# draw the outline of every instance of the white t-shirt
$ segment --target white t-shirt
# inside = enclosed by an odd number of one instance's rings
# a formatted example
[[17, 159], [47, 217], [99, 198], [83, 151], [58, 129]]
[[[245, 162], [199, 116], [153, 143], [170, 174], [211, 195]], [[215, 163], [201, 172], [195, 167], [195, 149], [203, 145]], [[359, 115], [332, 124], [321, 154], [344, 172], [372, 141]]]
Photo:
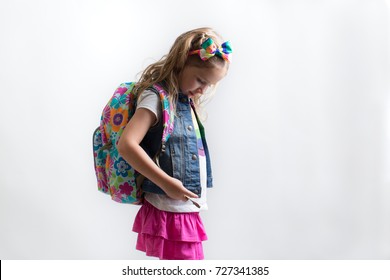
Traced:
[[[182, 201], [173, 199], [165, 195], [152, 193], [145, 193], [145, 199], [155, 207], [162, 211], [175, 212], [198, 212], [202, 210], [207, 210], [206, 194], [207, 186], [207, 169], [206, 158], [201, 145], [199, 127], [193, 110], [191, 108], [193, 123], [198, 141], [198, 156], [200, 168], [201, 196], [200, 198], [194, 199], [201, 207], [201, 208], [196, 207], [191, 201]], [[148, 109], [155, 114], [157, 119], [156, 123], [158, 123], [161, 113], [161, 102], [157, 94], [150, 90], [146, 90], [138, 97], [137, 109], [142, 108]]]

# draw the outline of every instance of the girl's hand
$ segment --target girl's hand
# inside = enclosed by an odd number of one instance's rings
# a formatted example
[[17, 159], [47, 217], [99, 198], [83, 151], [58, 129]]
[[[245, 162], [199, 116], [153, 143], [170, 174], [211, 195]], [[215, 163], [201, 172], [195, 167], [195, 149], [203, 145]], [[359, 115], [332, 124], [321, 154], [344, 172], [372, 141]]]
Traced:
[[170, 198], [178, 200], [187, 201], [186, 195], [187, 196], [193, 198], [198, 198], [198, 196], [194, 193], [185, 188], [180, 180], [176, 179], [177, 178], [170, 177], [170, 178], [166, 185], [162, 187], [165, 192]]
[[185, 195], [191, 198], [198, 198], [198, 196], [185, 188], [181, 181], [170, 176], [157, 166], [140, 145], [141, 141], [145, 136], [149, 129], [156, 121], [156, 116], [150, 110], [143, 108], [139, 108], [135, 113], [126, 126], [120, 138], [118, 145], [118, 150], [121, 156], [136, 170], [142, 174], [164, 190], [167, 195], [173, 199], [188, 201]]

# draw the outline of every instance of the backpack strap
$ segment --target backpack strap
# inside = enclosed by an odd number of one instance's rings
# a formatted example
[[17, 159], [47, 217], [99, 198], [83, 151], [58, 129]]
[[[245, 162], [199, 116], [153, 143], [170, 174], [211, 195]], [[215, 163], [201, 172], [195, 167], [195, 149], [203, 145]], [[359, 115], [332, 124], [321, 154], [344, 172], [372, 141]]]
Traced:
[[162, 137], [161, 152], [165, 152], [166, 146], [166, 144], [169, 138], [173, 131], [174, 125], [174, 113], [173, 106], [170, 101], [169, 103], [168, 95], [167, 91], [160, 85], [159, 84], [155, 84], [154, 83], [153, 88], [157, 90], [159, 94], [162, 106], [162, 112], [163, 130]]
[[[163, 130], [160, 148], [158, 149], [156, 154], [152, 159], [158, 167], [160, 167], [159, 160], [160, 154], [165, 152], [166, 146], [168, 140], [173, 131], [174, 125], [174, 114], [173, 105], [169, 102], [168, 93], [160, 84], [155, 84], [150, 88], [154, 91], [159, 95], [162, 107], [162, 114]], [[137, 178], [137, 186], [141, 187], [142, 184], [145, 178], [141, 173]]]

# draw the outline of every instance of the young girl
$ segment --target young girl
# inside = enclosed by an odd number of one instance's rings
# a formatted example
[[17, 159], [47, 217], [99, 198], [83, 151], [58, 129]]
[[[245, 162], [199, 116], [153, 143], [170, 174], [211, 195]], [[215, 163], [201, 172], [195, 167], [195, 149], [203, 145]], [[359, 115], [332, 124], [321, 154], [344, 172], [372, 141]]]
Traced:
[[[207, 209], [206, 198], [206, 187], [212, 187], [210, 158], [203, 127], [198, 119], [197, 110], [200, 104], [200, 98], [210, 87], [215, 85], [226, 75], [231, 59], [231, 50], [229, 42], [222, 43], [220, 38], [211, 28], [199, 28], [185, 33], [177, 38], [169, 53], [159, 61], [147, 67], [135, 87], [138, 96], [137, 103], [137, 110], [126, 127], [118, 143], [118, 149], [123, 158], [145, 177], [142, 188], [145, 193], [144, 202], [135, 219], [133, 231], [138, 232], [137, 249], [143, 251], [148, 255], [164, 259], [180, 259], [187, 260], [204, 258], [202, 243], [207, 237], [198, 211]], [[157, 83], [168, 91], [170, 101], [174, 106], [174, 128], [165, 148], [159, 156], [159, 167], [151, 158], [157, 151], [161, 143], [162, 123], [161, 101], [158, 96], [150, 87]]]

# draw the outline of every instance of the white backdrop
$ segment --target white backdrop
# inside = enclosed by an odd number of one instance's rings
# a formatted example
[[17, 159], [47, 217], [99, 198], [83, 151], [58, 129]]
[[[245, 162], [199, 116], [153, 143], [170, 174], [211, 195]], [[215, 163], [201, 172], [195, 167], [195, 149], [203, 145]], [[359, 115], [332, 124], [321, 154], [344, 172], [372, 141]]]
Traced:
[[138, 206], [116, 204], [97, 190], [92, 159], [92, 133], [99, 122], [101, 110], [115, 89], [121, 82], [134, 80], [137, 73], [166, 53], [177, 36], [186, 30], [210, 25], [233, 43], [234, 60], [228, 75], [207, 107], [208, 119], [205, 125], [212, 156], [215, 188], [209, 191], [209, 211], [201, 213], [210, 239], [204, 243], [206, 259], [390, 259], [389, 122], [389, 6], [386, 1], [374, 0], [307, 1], [303, 0], [180, 1], [70, 0], [65, 1], [35, 0], [2, 0], [0, 8], [0, 259], [144, 259], [143, 254], [135, 251], [136, 234], [130, 231]]

